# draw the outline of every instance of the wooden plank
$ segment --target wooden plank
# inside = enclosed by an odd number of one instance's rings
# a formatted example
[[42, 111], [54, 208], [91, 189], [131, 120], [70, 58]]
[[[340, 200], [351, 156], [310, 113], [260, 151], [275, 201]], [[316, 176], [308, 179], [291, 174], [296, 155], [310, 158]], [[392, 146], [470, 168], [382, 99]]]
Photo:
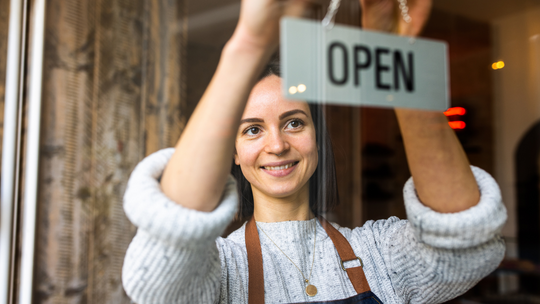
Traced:
[[188, 110], [189, 106], [186, 101], [186, 82], [184, 68], [187, 43], [187, 21], [185, 17], [185, 1], [148, 0], [146, 12], [145, 35], [143, 43], [143, 74], [144, 80], [143, 84], [142, 105], [144, 115], [142, 133], [145, 138], [144, 155], [148, 155], [162, 148], [174, 146], [178, 140], [183, 129], [189, 117]]
[[[130, 303], [122, 288], [121, 270], [126, 249], [136, 229], [127, 219], [122, 208], [122, 199], [131, 171], [147, 152], [171, 145], [177, 140], [182, 129], [181, 103], [185, 89], [182, 85], [182, 52], [185, 31], [178, 27], [178, 20], [183, 20], [183, 2], [158, 0], [52, 0], [48, 2], [47, 18], [41, 156], [38, 231], [36, 267], [35, 303]], [[167, 52], [161, 50], [162, 46], [169, 46]]]

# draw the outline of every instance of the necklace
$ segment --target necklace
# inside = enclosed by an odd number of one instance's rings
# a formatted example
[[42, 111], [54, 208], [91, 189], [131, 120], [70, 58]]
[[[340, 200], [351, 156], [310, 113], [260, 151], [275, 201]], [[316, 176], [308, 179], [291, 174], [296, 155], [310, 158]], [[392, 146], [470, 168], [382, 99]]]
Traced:
[[307, 295], [312, 297], [316, 295], [318, 291], [317, 290], [317, 289], [314, 285], [310, 284], [310, 281], [314, 263], [316, 241], [317, 223], [315, 219], [315, 226], [314, 231], [315, 229], [314, 237], [313, 258], [310, 273], [308, 278], [307, 280], [303, 273], [300, 269], [281, 249], [269, 236], [257, 223], [257, 226], [266, 236], [279, 250], [284, 255], [288, 258], [291, 263], [298, 269], [307, 285], [305, 289], [305, 291]]

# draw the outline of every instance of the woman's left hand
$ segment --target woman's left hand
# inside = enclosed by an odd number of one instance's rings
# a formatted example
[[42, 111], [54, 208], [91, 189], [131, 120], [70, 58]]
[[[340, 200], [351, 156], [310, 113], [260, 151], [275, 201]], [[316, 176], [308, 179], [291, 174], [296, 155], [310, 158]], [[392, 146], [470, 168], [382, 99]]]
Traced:
[[430, 14], [432, 4], [432, 0], [407, 0], [408, 13], [412, 20], [407, 24], [401, 14], [398, 0], [359, 0], [362, 7], [362, 21], [364, 29], [369, 29], [395, 33], [406, 36], [418, 36], [428, 19]]
[[[474, 176], [471, 171], [467, 157], [453, 130], [449, 127], [447, 118], [444, 113], [411, 109], [399, 109], [395, 109], [403, 138], [410, 170], [413, 176], [416, 191], [423, 204], [436, 211], [443, 213], [458, 212], [470, 208], [478, 203], [480, 195]], [[407, 0], [408, 14], [412, 19], [409, 23], [405, 22], [400, 9], [398, 0], [359, 0], [362, 7], [362, 21], [364, 29], [392, 32], [405, 36], [418, 36], [428, 20], [433, 0]]]

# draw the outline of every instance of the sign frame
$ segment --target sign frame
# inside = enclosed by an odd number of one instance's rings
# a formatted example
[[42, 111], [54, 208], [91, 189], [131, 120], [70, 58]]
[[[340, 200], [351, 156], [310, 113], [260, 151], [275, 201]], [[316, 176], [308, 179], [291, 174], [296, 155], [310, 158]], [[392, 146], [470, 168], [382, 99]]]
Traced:
[[308, 102], [357, 106], [370, 106], [400, 108], [410, 108], [443, 111], [449, 107], [449, 92], [450, 84], [448, 68], [448, 46], [446, 42], [429, 39], [398, 36], [386, 33], [363, 30], [352, 26], [336, 25], [331, 29], [327, 29], [318, 21], [297, 18], [285, 17], [281, 20], [281, 39], [280, 48], [283, 97], [292, 100], [304, 100]]

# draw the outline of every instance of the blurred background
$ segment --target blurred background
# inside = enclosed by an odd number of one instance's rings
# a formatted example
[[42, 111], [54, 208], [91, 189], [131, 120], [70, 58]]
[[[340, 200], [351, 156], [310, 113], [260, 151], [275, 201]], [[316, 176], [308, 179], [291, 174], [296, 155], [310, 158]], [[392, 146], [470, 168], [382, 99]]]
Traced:
[[[121, 269], [125, 252], [136, 230], [126, 218], [122, 208], [122, 197], [131, 171], [142, 158], [162, 148], [174, 146], [216, 68], [222, 48], [233, 32], [239, 15], [240, 0], [0, 0], [0, 136], [2, 140], [2, 216], [0, 236], [0, 303], [130, 303], [122, 288]], [[540, 303], [540, 0], [434, 0], [434, 10], [422, 36], [446, 41], [449, 45], [452, 108], [446, 113], [472, 164], [489, 171], [498, 181], [510, 217], [502, 232], [507, 245], [506, 257], [499, 268], [466, 294], [448, 303]], [[393, 110], [363, 107], [327, 106], [326, 113], [335, 152], [341, 205], [327, 217], [347, 227], [361, 226], [366, 220], [406, 216], [401, 189], [409, 176], [403, 144]], [[360, 26], [360, 8], [357, 0], [343, 0], [335, 23]], [[329, 0], [313, 0], [308, 18], [322, 20]], [[227, 229], [228, 234], [242, 223], [235, 222]]]

